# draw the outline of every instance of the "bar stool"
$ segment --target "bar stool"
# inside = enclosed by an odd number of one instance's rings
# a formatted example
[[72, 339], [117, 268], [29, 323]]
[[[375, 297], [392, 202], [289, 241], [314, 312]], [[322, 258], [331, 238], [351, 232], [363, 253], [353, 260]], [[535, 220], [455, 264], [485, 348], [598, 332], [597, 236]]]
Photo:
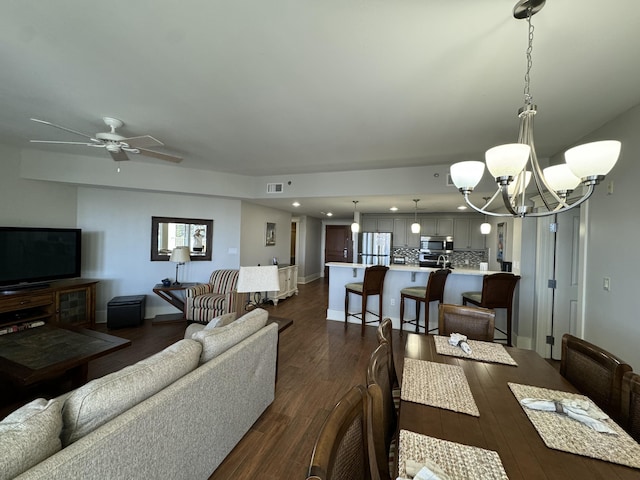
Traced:
[[463, 306], [469, 303], [477, 306], [490, 309], [505, 308], [507, 312], [507, 331], [500, 330], [496, 327], [498, 331], [506, 336], [506, 342], [508, 346], [512, 346], [512, 318], [513, 298], [516, 285], [521, 277], [510, 273], [495, 273], [497, 274], [485, 275], [483, 278], [482, 292], [466, 292], [462, 293]]
[[[432, 271], [429, 275], [426, 287], [409, 287], [401, 289], [400, 318], [400, 332], [403, 333], [403, 324], [407, 323], [415, 325], [415, 332], [418, 333], [420, 326], [420, 313], [421, 303], [425, 303], [425, 334], [435, 329], [429, 330], [429, 308], [430, 302], [434, 301], [443, 302], [444, 290], [447, 278], [451, 271], [448, 269], [439, 269], [441, 270]], [[414, 300], [416, 303], [416, 316], [415, 320], [404, 320], [405, 299]]]
[[[366, 268], [363, 282], [348, 283], [345, 286], [346, 291], [345, 296], [345, 328], [347, 327], [349, 315], [362, 320], [362, 330], [361, 335], [364, 336], [366, 323], [382, 322], [383, 289], [384, 279], [389, 267], [377, 265]], [[361, 312], [349, 313], [349, 294], [351, 293], [362, 296], [362, 308]], [[379, 295], [379, 308], [377, 313], [367, 310], [367, 305], [368, 297]], [[378, 317], [378, 319], [369, 321], [366, 320], [366, 312]]]

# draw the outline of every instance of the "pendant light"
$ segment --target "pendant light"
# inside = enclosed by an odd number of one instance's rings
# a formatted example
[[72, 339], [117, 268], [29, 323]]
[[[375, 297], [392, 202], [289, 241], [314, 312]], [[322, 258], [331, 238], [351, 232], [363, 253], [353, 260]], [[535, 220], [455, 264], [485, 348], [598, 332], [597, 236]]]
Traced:
[[411, 226], [411, 233], [416, 234], [420, 233], [420, 225], [417, 220], [417, 205], [419, 201], [419, 199], [412, 199], [415, 203], [414, 218], [414, 222]]
[[[484, 221], [485, 222], [480, 225], [480, 230], [481, 234], [486, 235], [490, 233], [491, 231], [491, 224], [487, 222], [487, 216], [485, 215]], [[490, 197], [483, 197], [485, 204]]]
[[358, 201], [353, 200], [354, 206], [354, 221], [351, 225], [351, 231], [354, 233], [358, 233], [360, 230], [360, 226], [358, 222], [356, 221], [357, 205]]

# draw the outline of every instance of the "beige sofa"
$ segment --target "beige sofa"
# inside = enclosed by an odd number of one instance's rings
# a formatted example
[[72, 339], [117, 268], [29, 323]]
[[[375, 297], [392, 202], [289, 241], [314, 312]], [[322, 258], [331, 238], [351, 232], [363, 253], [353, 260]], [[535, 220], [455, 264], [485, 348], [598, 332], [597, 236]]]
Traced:
[[267, 324], [267, 311], [257, 309], [226, 326], [201, 331], [136, 364], [91, 382], [59, 398], [35, 401], [12, 414], [0, 423], [0, 478], [12, 478], [20, 472], [18, 479], [80, 479], [84, 480], [125, 479], [205, 479], [209, 477], [274, 399], [277, 344], [277, 323]]

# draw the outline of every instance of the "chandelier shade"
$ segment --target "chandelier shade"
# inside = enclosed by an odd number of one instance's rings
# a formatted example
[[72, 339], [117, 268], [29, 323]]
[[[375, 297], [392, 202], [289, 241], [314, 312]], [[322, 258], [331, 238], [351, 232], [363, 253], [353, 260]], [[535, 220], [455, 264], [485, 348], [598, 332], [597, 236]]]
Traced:
[[[517, 143], [496, 146], [486, 151], [485, 156], [486, 167], [497, 183], [497, 189], [492, 197], [484, 197], [486, 203], [481, 207], [474, 205], [468, 196], [481, 181], [485, 164], [478, 161], [466, 161], [453, 164], [450, 169], [451, 179], [464, 198], [467, 205], [479, 213], [501, 217], [509, 216], [520, 217], [530, 216], [537, 217], [559, 213], [578, 206], [590, 198], [595, 189], [616, 164], [621, 152], [621, 143], [616, 140], [597, 141], [574, 147], [564, 153], [566, 163], [541, 169], [534, 144], [533, 126], [537, 108], [530, 93], [530, 74], [532, 66], [533, 34], [532, 16], [540, 11], [544, 5], [544, 0], [519, 0], [513, 10], [514, 18], [527, 20], [528, 26], [528, 47], [526, 51], [527, 67], [525, 75], [524, 104], [518, 111], [520, 123]], [[489, 210], [490, 205], [499, 197], [508, 212]], [[569, 201], [568, 194], [580, 185], [584, 186], [581, 197]], [[536, 192], [528, 192], [527, 187], [533, 177]], [[533, 197], [540, 203], [537, 211], [533, 210], [535, 204]]]
[[411, 233], [416, 234], [420, 233], [421, 227], [417, 220], [417, 212], [419, 199], [413, 199], [414, 203], [415, 203], [414, 216], [414, 221], [411, 226]]
[[358, 222], [357, 221], [356, 215], [357, 209], [357, 205], [358, 201], [352, 201], [354, 204], [354, 220], [352, 224], [351, 225], [351, 229], [352, 233], [358, 233], [360, 230], [360, 226]]
[[564, 155], [566, 163], [573, 174], [581, 179], [596, 176], [606, 176], [616, 164], [621, 150], [621, 142], [614, 140], [604, 140], [585, 144], [574, 147], [566, 151]]
[[452, 165], [450, 168], [451, 179], [455, 186], [462, 190], [475, 188], [480, 181], [483, 175], [485, 167], [485, 163], [478, 161], [463, 161]]

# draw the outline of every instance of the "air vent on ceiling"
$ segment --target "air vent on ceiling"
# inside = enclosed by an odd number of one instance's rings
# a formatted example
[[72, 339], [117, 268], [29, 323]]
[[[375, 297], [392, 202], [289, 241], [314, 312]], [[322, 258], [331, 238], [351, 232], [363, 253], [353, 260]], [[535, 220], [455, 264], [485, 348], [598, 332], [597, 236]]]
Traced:
[[449, 173], [447, 173], [446, 181], [446, 185], [449, 186], [455, 186], [451, 178], [451, 174]]
[[282, 193], [283, 191], [283, 183], [268, 183], [267, 186], [267, 193]]

